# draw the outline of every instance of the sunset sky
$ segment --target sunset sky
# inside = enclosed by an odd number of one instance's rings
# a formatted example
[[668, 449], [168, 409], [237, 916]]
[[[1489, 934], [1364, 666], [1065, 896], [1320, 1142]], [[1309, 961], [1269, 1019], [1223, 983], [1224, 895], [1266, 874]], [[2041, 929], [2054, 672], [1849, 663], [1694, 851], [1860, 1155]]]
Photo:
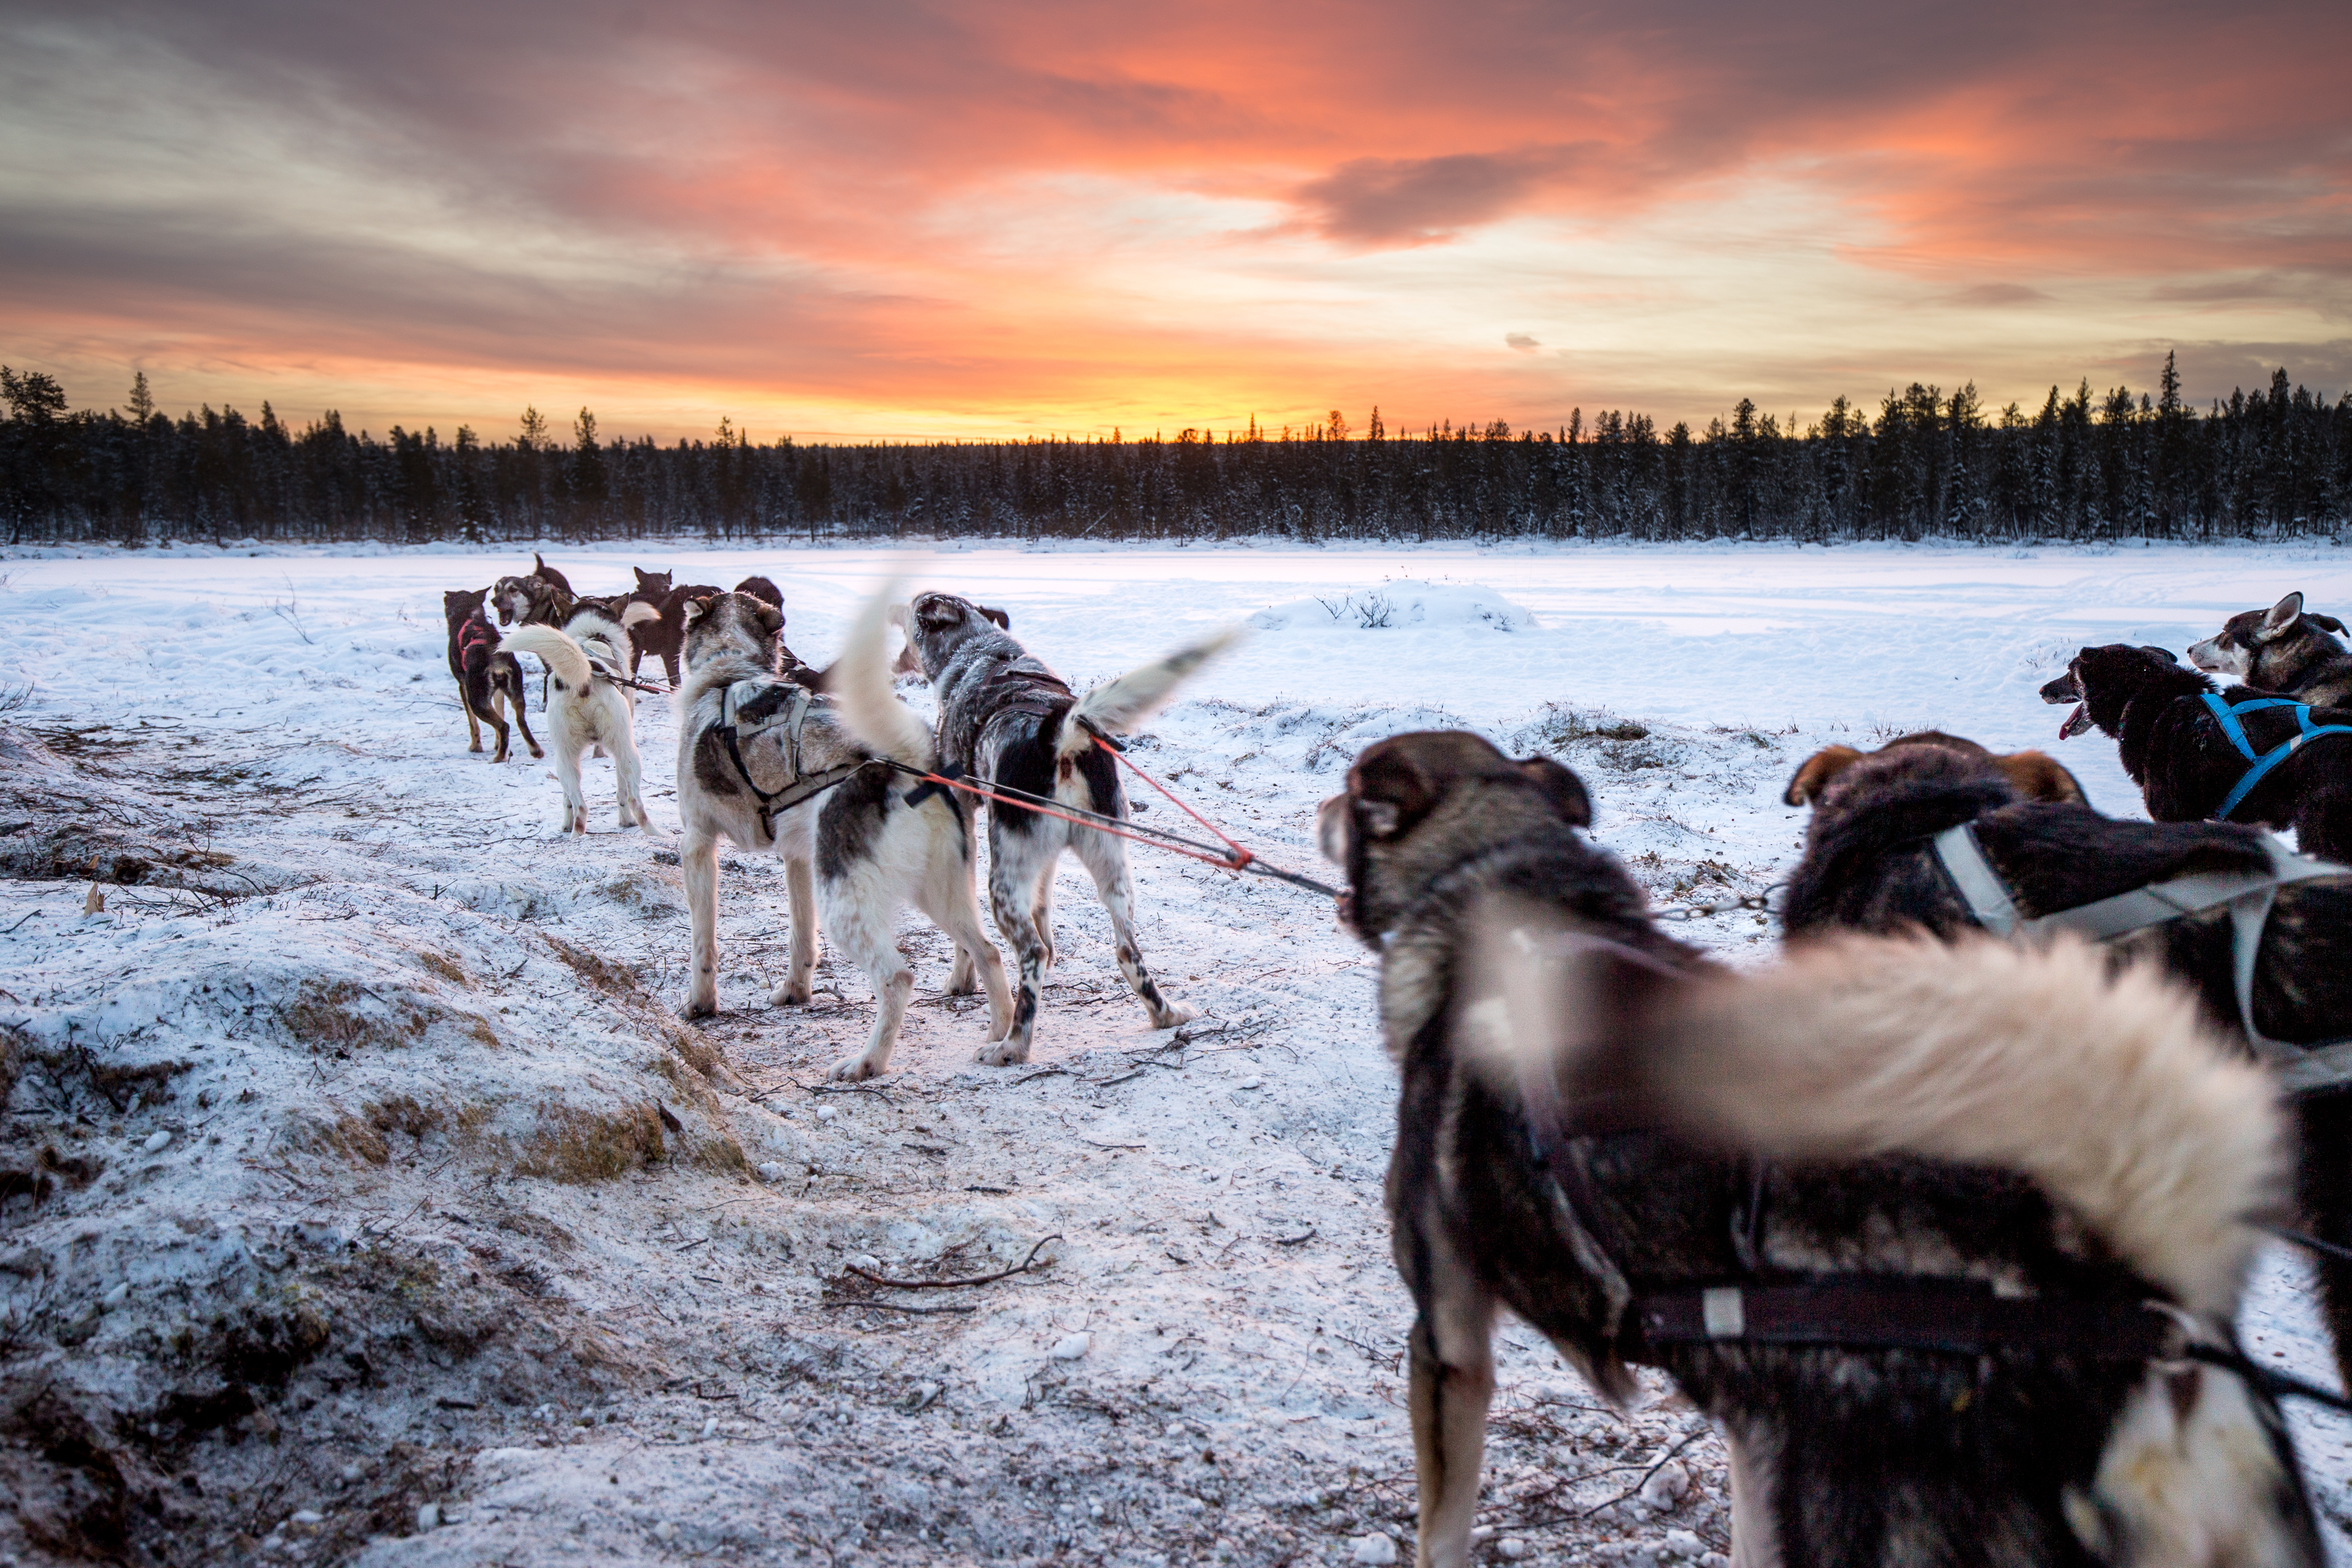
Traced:
[[1809, 421], [1838, 393], [1868, 404], [1915, 378], [2037, 405], [2053, 381], [2147, 386], [2169, 347], [2199, 400], [2287, 369], [2332, 398], [2352, 379], [2352, 5], [1394, 5], [744, 4], [17, 3], [0, 19], [0, 361], [57, 374], [76, 405], [118, 404], [144, 368], [163, 407], [270, 402], [296, 425], [335, 406], [353, 426], [471, 425], [505, 439], [528, 402], [564, 425], [586, 403], [609, 434], [704, 435], [725, 415], [757, 438], [1140, 433], [1347, 418], [1559, 425], [1577, 405], [1705, 422], [1743, 396]]

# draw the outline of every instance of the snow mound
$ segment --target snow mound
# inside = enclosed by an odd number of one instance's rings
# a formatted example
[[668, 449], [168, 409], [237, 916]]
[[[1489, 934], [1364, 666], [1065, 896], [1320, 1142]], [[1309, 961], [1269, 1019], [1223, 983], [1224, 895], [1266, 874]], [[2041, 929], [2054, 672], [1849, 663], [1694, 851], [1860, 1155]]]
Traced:
[[1533, 614], [1490, 588], [1475, 584], [1435, 583], [1409, 579], [1386, 582], [1377, 586], [1309, 597], [1273, 605], [1248, 617], [1251, 626], [1270, 631], [1484, 628], [1509, 632], [1534, 630], [1537, 623]]

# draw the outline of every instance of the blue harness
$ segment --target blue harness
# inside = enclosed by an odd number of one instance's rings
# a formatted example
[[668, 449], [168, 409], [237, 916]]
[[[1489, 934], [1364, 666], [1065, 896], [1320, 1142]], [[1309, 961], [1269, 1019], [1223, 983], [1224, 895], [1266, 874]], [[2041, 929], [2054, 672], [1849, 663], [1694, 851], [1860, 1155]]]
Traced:
[[[2314, 737], [2333, 733], [2352, 734], [2352, 725], [2339, 724], [2316, 725], [2312, 721], [2310, 706], [2286, 698], [2253, 698], [2231, 706], [2221, 694], [2206, 693], [2202, 699], [2239, 752], [2252, 763], [2212, 816], [2217, 820], [2226, 820], [2267, 773]], [[2275, 707], [2294, 709], [2300, 731], [2267, 752], [2258, 753], [2247, 738], [2240, 714]]]

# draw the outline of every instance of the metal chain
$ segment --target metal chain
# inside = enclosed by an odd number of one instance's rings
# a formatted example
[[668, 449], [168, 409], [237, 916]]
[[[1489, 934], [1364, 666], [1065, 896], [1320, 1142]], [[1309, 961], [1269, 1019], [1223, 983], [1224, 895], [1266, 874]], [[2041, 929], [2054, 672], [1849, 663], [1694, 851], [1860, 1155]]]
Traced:
[[1778, 905], [1772, 901], [1774, 895], [1785, 889], [1790, 884], [1784, 879], [1771, 884], [1760, 893], [1741, 895], [1727, 900], [1675, 906], [1651, 911], [1654, 920], [1671, 921], [1685, 921], [1702, 917], [1748, 910], [1770, 913], [1778, 913]]

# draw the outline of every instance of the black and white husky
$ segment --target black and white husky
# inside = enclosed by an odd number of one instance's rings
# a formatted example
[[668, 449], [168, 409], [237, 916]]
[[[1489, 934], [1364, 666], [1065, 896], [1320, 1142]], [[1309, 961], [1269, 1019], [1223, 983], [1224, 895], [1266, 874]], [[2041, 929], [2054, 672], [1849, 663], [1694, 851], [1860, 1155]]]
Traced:
[[551, 683], [548, 710], [552, 724], [556, 767], [565, 803], [562, 831], [586, 834], [587, 810], [579, 771], [582, 753], [592, 745], [601, 745], [614, 759], [620, 826], [651, 826], [640, 793], [642, 768], [633, 734], [634, 696], [625, 680], [630, 658], [630, 636], [621, 624], [594, 610], [580, 609], [561, 627], [528, 624], [507, 635], [502, 645], [507, 651], [531, 653], [547, 666]]
[[772, 1005], [806, 1004], [816, 955], [816, 912], [837, 951], [866, 972], [877, 996], [878, 1011], [866, 1047], [831, 1068], [835, 1079], [863, 1079], [886, 1070], [912, 993], [912, 972], [894, 942], [898, 913], [910, 902], [949, 935], [956, 949], [948, 990], [969, 994], [977, 973], [990, 1002], [989, 1040], [1002, 1038], [1011, 1012], [1003, 963], [982, 928], [973, 889], [971, 813], [951, 792], [908, 804], [915, 781], [876, 758], [927, 772], [936, 764], [929, 729], [894, 695], [887, 671], [887, 604], [877, 599], [856, 625], [830, 694], [818, 697], [781, 672], [796, 664], [782, 648], [782, 612], [745, 594], [717, 594], [686, 606], [682, 706], [677, 779], [693, 950], [687, 1016], [717, 1011], [717, 841], [722, 836], [748, 848], [772, 848], [785, 861], [791, 909], [791, 969], [769, 998]]
[[[990, 785], [1049, 798], [1062, 805], [1123, 819], [1128, 812], [1114, 759], [1096, 739], [1126, 731], [1159, 707], [1184, 678], [1236, 638], [1233, 630], [1187, 647], [1094, 689], [1082, 700], [1009, 634], [1003, 615], [952, 595], [927, 592], [899, 613], [913, 658], [938, 692], [940, 757]], [[1045, 973], [1055, 958], [1051, 921], [1051, 879], [1065, 847], [1075, 851], [1088, 872], [1112, 923], [1119, 970], [1143, 1003], [1154, 1028], [1171, 1028], [1197, 1016], [1196, 1008], [1165, 999], [1144, 967], [1132, 928], [1130, 874], [1122, 840], [1094, 828], [995, 802], [989, 808], [990, 907], [998, 930], [1013, 946], [1021, 970], [1011, 1030], [979, 1058], [986, 1065], [1027, 1061]]]

